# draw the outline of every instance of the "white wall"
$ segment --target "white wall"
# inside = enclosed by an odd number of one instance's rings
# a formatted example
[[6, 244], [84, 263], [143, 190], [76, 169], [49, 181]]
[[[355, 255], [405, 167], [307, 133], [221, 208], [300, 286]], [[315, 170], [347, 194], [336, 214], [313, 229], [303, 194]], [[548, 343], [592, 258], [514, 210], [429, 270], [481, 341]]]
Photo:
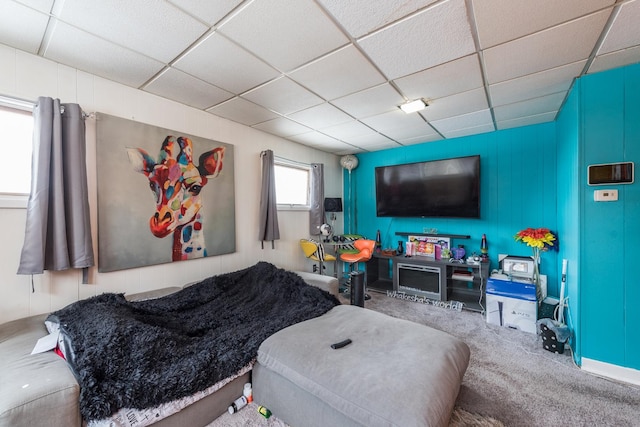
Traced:
[[[75, 301], [105, 292], [123, 292], [130, 293], [183, 284], [216, 274], [235, 270], [252, 265], [262, 259], [284, 268], [310, 270], [311, 264], [303, 256], [298, 244], [299, 238], [308, 236], [308, 212], [279, 211], [281, 237], [273, 251], [268, 243], [263, 251], [257, 238], [258, 226], [260, 175], [259, 152], [271, 148], [275, 155], [305, 163], [324, 163], [325, 177], [325, 196], [330, 197], [342, 196], [342, 173], [337, 157], [212, 115], [193, 108], [146, 93], [0, 44], [0, 94], [35, 101], [38, 96], [49, 96], [65, 102], [80, 104], [85, 112], [100, 112], [232, 144], [235, 151], [236, 231], [236, 252], [232, 254], [108, 273], [98, 273], [96, 266], [91, 269], [89, 285], [81, 285], [81, 271], [47, 273], [31, 277], [16, 275], [24, 234], [26, 210], [0, 208], [0, 222], [3, 226], [0, 248], [0, 323], [25, 316], [49, 312]], [[87, 160], [95, 258], [97, 254], [96, 133], [96, 119], [87, 119]], [[342, 223], [341, 213], [335, 227]], [[35, 292], [30, 291], [32, 279]]]

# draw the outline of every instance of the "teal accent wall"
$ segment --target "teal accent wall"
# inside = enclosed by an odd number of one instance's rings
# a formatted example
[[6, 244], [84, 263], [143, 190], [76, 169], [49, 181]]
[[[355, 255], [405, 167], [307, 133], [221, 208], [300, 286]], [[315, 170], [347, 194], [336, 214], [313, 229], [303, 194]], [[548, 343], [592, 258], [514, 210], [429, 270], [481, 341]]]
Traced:
[[[519, 231], [528, 227], [545, 227], [557, 232], [557, 179], [556, 126], [554, 122], [447, 140], [432, 142], [370, 153], [358, 153], [359, 166], [351, 172], [351, 200], [348, 199], [349, 189], [349, 174], [344, 172], [346, 207], [345, 216], [345, 230], [352, 230], [373, 239], [380, 229], [383, 248], [395, 248], [404, 237], [395, 235], [396, 232], [421, 232], [426, 228], [434, 228], [443, 234], [471, 235], [469, 240], [453, 240], [452, 245], [463, 244], [469, 255], [474, 251], [480, 254], [480, 243], [483, 232], [487, 236], [491, 268], [498, 268], [497, 254], [530, 256], [532, 252], [528, 246], [514, 241], [513, 236]], [[374, 167], [388, 165], [465, 156], [481, 155], [481, 219], [431, 218], [398, 218], [376, 217]], [[541, 272], [548, 276], [548, 291], [550, 295], [558, 296], [559, 273], [557, 251], [550, 251], [542, 255]]]
[[[562, 260], [568, 260], [566, 288], [568, 303], [565, 319], [573, 333], [571, 344], [577, 364], [586, 358], [633, 369], [640, 369], [640, 288], [636, 266], [640, 257], [640, 183], [592, 187], [587, 184], [587, 165], [631, 161], [640, 166], [640, 75], [640, 64], [586, 76], [577, 80], [555, 122], [357, 155], [361, 164], [352, 173], [351, 182], [345, 171], [345, 228], [372, 238], [380, 229], [383, 247], [395, 248], [399, 239], [395, 232], [420, 232], [426, 228], [436, 228], [441, 233], [468, 234], [472, 239], [456, 241], [452, 244], [464, 244], [468, 252], [479, 251], [481, 234], [487, 234], [492, 268], [497, 268], [497, 254], [530, 255], [529, 248], [512, 240], [516, 232], [527, 227], [548, 227], [559, 236], [558, 252], [552, 251], [542, 254], [541, 272], [549, 276], [549, 296], [559, 296]], [[481, 219], [376, 218], [374, 168], [378, 166], [472, 155], [481, 155]], [[619, 190], [618, 202], [593, 202], [594, 190], [609, 188]]]
[[[580, 173], [580, 189], [583, 193], [580, 216], [580, 265], [578, 289], [579, 297], [579, 330], [582, 357], [640, 370], [640, 311], [636, 308], [640, 299], [636, 263], [640, 256], [638, 241], [640, 234], [640, 183], [592, 187], [587, 185], [587, 166], [591, 164], [633, 161], [636, 167], [640, 164], [640, 107], [637, 100], [640, 95], [640, 65], [635, 65], [587, 76], [581, 79], [575, 89], [579, 91], [580, 105], [580, 152], [578, 156], [582, 162]], [[616, 202], [594, 202], [593, 195], [595, 189], [618, 189], [620, 199]]]
[[583, 183], [580, 178], [581, 164], [580, 135], [579, 90], [573, 89], [570, 94], [564, 106], [557, 119], [558, 163], [557, 203], [558, 207], [558, 232], [564, 241], [559, 248], [559, 271], [562, 272], [562, 260], [567, 259], [567, 272], [565, 286], [565, 296], [568, 306], [564, 314], [566, 323], [573, 333], [570, 342], [576, 363], [581, 364], [580, 317], [580, 296], [579, 289], [580, 277], [579, 273], [580, 257], [581, 225], [577, 219], [581, 217], [581, 203]]

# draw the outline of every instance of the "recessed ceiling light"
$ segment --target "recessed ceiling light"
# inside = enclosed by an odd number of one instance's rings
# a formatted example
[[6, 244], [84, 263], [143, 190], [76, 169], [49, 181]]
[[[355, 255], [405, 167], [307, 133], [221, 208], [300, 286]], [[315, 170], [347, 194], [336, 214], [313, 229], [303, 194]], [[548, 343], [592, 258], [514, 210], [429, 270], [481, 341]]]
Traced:
[[414, 112], [419, 111], [425, 108], [426, 108], [427, 105], [423, 99], [420, 99], [412, 101], [403, 104], [399, 106], [404, 112], [408, 114]]

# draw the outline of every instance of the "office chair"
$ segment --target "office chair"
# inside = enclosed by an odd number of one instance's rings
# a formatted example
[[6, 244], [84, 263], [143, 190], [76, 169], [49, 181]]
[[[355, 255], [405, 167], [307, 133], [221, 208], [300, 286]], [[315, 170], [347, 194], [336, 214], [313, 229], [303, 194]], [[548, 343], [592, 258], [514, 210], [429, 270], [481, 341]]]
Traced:
[[[357, 252], [353, 253], [340, 253], [340, 260], [350, 264], [350, 271], [356, 270], [357, 264], [360, 262], [365, 262], [371, 259], [373, 255], [376, 243], [375, 241], [362, 238], [353, 241], [353, 246]], [[370, 296], [365, 292], [365, 300], [370, 299]], [[365, 274], [364, 285], [365, 291], [367, 285], [366, 280], [366, 276]]]
[[336, 262], [337, 258], [333, 255], [329, 254], [326, 254], [322, 245], [322, 244], [312, 239], [300, 239], [300, 245], [302, 249], [305, 256], [306, 257], [314, 261], [318, 262], [318, 270], [316, 270], [316, 266], [314, 263], [313, 272], [318, 272], [322, 275], [325, 268], [324, 263], [325, 261]]

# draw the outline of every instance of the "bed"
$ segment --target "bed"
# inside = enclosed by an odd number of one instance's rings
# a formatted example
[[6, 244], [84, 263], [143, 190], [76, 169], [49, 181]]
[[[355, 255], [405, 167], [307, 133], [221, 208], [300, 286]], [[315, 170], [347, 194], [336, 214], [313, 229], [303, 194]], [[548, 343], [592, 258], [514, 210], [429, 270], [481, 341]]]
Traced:
[[247, 382], [260, 344], [273, 333], [296, 323], [322, 315], [340, 303], [333, 295], [307, 284], [299, 275], [260, 261], [254, 266], [234, 272], [211, 277], [170, 295], [144, 301], [129, 301], [121, 294], [104, 294], [74, 303], [49, 315], [47, 321], [51, 329], [60, 328], [60, 348], [79, 385], [79, 411], [84, 421], [90, 425], [120, 425], [111, 417], [129, 418], [132, 410], [149, 410], [146, 420], [136, 419], [136, 426], [155, 423], [159, 425], [187, 425], [184, 418], [173, 422], [170, 412], [165, 410], [167, 404], [187, 413], [194, 402], [209, 399], [219, 393], [226, 394], [222, 401], [225, 406], [238, 397], [243, 384]]

